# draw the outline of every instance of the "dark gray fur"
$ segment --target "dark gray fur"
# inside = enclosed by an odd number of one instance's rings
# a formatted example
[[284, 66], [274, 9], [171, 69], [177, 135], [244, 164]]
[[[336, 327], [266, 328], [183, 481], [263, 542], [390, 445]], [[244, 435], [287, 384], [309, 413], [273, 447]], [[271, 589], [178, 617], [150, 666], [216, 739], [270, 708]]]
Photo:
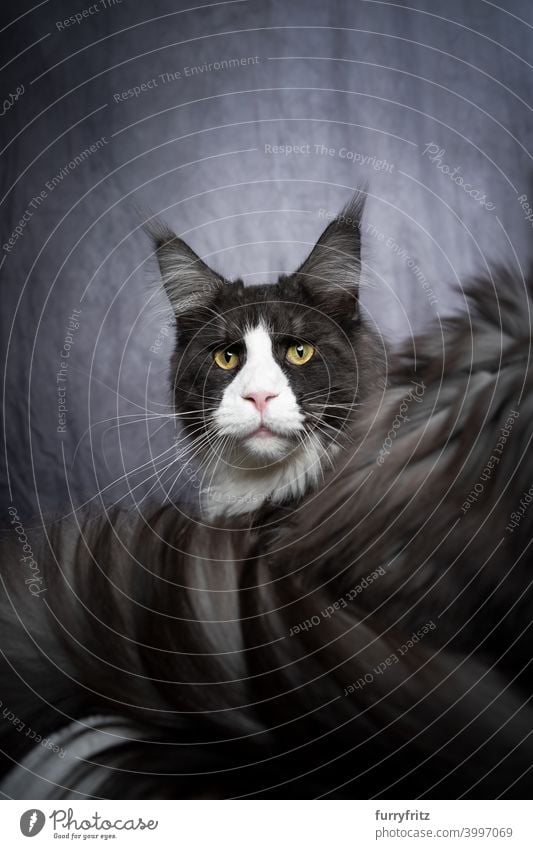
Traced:
[[[47, 782], [47, 759], [40, 764], [43, 780], [27, 780], [28, 797], [70, 798], [75, 794], [119, 798], [316, 797], [458, 798], [529, 797], [533, 762], [531, 549], [533, 505], [511, 533], [505, 528], [532, 480], [533, 373], [530, 362], [533, 273], [526, 283], [503, 271], [492, 280], [477, 281], [471, 301], [474, 312], [420, 337], [391, 361], [391, 384], [385, 395], [367, 396], [368, 414], [355, 422], [356, 448], [322, 486], [296, 507], [277, 510], [250, 531], [229, 524], [210, 530], [184, 518], [172, 506], [154, 509], [148, 521], [123, 515], [53, 527], [33, 543], [47, 592], [34, 599], [22, 580], [17, 539], [4, 548], [2, 569], [0, 693], [4, 706], [42, 736], [96, 714], [130, 730], [114, 746], [102, 732], [101, 751], [66, 768], [59, 786]], [[4, 773], [37, 745], [4, 720], [0, 726]], [[484, 484], [483, 495], [466, 512], [461, 509], [484, 471], [511, 411], [517, 412], [499, 461]], [[420, 403], [414, 401], [382, 464], [376, 462], [392, 422], [415, 380], [424, 387]], [[378, 569], [383, 572], [343, 606], [338, 602]], [[401, 654], [400, 648], [431, 619], [436, 626]]]

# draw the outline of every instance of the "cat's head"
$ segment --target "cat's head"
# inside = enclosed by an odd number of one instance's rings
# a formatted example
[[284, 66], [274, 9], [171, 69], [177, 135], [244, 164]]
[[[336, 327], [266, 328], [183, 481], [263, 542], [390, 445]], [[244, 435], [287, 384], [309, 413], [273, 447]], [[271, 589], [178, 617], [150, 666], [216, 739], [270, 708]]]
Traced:
[[266, 500], [279, 501], [300, 496], [322, 476], [342, 444], [350, 421], [365, 395], [383, 376], [383, 349], [378, 338], [362, 319], [359, 301], [361, 270], [361, 199], [356, 199], [329, 224], [299, 269], [269, 285], [244, 285], [240, 279], [230, 282], [208, 267], [182, 240], [164, 227], [153, 232], [162, 281], [177, 319], [177, 341], [171, 370], [176, 411], [190, 439], [184, 455], [188, 461], [196, 454], [203, 466], [202, 489], [214, 494], [212, 514], [248, 512]]

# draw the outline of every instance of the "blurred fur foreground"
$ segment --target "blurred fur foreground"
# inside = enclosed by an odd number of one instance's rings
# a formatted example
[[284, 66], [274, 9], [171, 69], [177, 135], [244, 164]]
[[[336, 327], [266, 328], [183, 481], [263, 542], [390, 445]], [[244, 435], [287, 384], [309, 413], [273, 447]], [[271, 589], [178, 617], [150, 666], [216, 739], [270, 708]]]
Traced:
[[392, 361], [388, 392], [380, 394], [350, 435], [352, 451], [316, 492], [294, 508], [261, 514], [252, 530], [235, 525], [209, 529], [179, 516], [175, 508], [159, 508], [147, 523], [124, 515], [52, 527], [47, 538], [31, 540], [44, 592], [29, 592], [16, 535], [2, 553], [0, 735], [4, 796], [50, 798], [388, 797], [393, 798], [528, 797], [533, 783], [532, 635], [531, 553], [533, 510], [524, 499], [533, 482], [530, 444], [533, 428], [530, 311], [532, 286], [503, 272], [474, 286], [465, 317], [433, 329]]

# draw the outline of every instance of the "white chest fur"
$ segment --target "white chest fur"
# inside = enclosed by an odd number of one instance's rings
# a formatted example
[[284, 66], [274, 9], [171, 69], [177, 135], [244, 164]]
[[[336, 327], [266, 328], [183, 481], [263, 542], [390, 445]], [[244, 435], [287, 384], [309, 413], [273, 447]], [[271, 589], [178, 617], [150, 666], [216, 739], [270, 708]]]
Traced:
[[212, 519], [218, 516], [233, 516], [252, 512], [267, 503], [277, 504], [287, 500], [297, 499], [316, 486], [330, 463], [333, 452], [332, 448], [327, 450], [311, 437], [303, 446], [297, 448], [291, 457], [262, 470], [244, 469], [225, 464], [216, 471], [210, 486], [201, 491], [204, 501], [203, 507], [206, 518]]

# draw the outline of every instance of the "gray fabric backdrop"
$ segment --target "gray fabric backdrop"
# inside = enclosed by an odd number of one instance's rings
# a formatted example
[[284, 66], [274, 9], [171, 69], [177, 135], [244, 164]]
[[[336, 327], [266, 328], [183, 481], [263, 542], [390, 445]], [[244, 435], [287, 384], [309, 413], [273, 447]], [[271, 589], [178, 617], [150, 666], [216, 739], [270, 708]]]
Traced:
[[[531, 228], [526, 203], [533, 203], [531, 183], [533, 8], [527, 0], [509, 0], [502, 6], [487, 0], [412, 0], [412, 4], [364, 0], [239, 0], [199, 5], [161, 0], [152, 3], [46, 0], [37, 4], [3, 3], [1, 116], [1, 263], [5, 456], [2, 505], [12, 501], [27, 520], [39, 510], [60, 512], [91, 499], [144, 498], [156, 480], [149, 460], [168, 448], [174, 436], [165, 375], [173, 338], [156, 289], [148, 277], [150, 246], [138, 228], [147, 214], [159, 213], [205, 257], [226, 275], [265, 280], [298, 264], [323, 227], [328, 213], [338, 211], [358, 186], [366, 185], [364, 306], [372, 320], [393, 340], [462, 304], [458, 281], [496, 260], [522, 264], [530, 258]], [[193, 489], [186, 471], [173, 488]]]

